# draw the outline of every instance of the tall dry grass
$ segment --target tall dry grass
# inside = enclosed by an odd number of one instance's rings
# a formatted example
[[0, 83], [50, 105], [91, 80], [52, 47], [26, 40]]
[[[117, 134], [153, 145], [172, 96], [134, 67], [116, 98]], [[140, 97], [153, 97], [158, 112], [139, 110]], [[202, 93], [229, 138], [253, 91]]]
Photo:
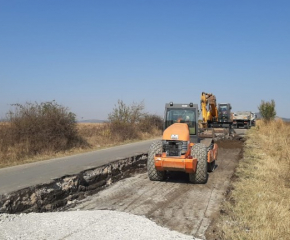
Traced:
[[223, 206], [223, 214], [221, 220], [218, 225], [220, 239], [251, 239], [256, 240], [261, 239], [265, 240], [282, 239], [290, 239], [290, 136], [290, 125], [280, 120], [267, 123], [261, 122], [257, 123], [257, 127], [248, 131], [246, 143], [244, 151], [244, 160], [241, 161], [236, 171], [237, 179], [233, 184], [233, 188]]
[[123, 101], [119, 100], [118, 103], [109, 115], [109, 123], [99, 124], [77, 124], [75, 114], [70, 112], [68, 108], [58, 104], [54, 99], [52, 102], [32, 103], [28, 102], [24, 104], [13, 104], [14, 110], [7, 113], [7, 123], [0, 125], [0, 167], [8, 166], [66, 155], [93, 150], [105, 147], [118, 145], [132, 141], [146, 139], [161, 135], [163, 121], [161, 117], [153, 114], [143, 113], [144, 103], [134, 103], [130, 106], [126, 105]]
[[162, 135], [162, 129], [156, 126], [151, 126], [145, 129], [140, 126], [132, 126], [131, 128], [135, 131], [134, 134], [126, 138], [124, 137], [127, 127], [125, 129], [119, 128], [116, 132], [115, 126], [109, 123], [78, 123], [78, 131], [81, 137], [83, 137], [89, 144], [92, 148], [96, 148], [112, 146], [137, 140], [143, 140], [158, 137]]
[[135, 141], [153, 138], [162, 136], [162, 131], [159, 127], [151, 125], [151, 126], [145, 129], [143, 125], [134, 128], [134, 137], [130, 136], [124, 140], [124, 134], [123, 134], [126, 129], [120, 129], [115, 133], [110, 123], [77, 123], [77, 135], [88, 144], [79, 146], [75, 146], [69, 149], [58, 151], [53, 150], [55, 149], [48, 148], [44, 151], [35, 154], [31, 153], [27, 147], [28, 145], [22, 142], [17, 143], [7, 146], [7, 143], [11, 141], [10, 130], [9, 132], [10, 124], [8, 123], [0, 123], [0, 168], [3, 167], [11, 166], [25, 163], [38, 161], [56, 157], [66, 156], [90, 151], [118, 145]]

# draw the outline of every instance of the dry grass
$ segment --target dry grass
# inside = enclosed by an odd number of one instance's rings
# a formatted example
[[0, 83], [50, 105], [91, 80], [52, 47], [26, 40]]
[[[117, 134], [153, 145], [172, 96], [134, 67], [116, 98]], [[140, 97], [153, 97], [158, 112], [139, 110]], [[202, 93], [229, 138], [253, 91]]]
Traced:
[[157, 135], [161, 136], [161, 131], [163, 124], [161, 116], [141, 112], [144, 108], [143, 104], [135, 104], [128, 106], [122, 101], [118, 101], [119, 105], [115, 107], [109, 117], [110, 123], [98, 124], [76, 124], [76, 115], [63, 106], [54, 101], [48, 102], [34, 103], [28, 102], [24, 104], [13, 104], [14, 110], [7, 113], [8, 123], [4, 123], [0, 125], [0, 167], [8, 166], [62, 156], [118, 145], [138, 140], [151, 138]]
[[[29, 155], [21, 154], [24, 146], [20, 144], [12, 146], [5, 153], [1, 151], [1, 145], [4, 145], [5, 139], [0, 137], [0, 168], [3, 167], [12, 166], [20, 164], [39, 161], [53, 158], [67, 156], [71, 155], [100, 149], [109, 147], [128, 143], [140, 140], [151, 139], [151, 138], [160, 137], [162, 133], [161, 130], [155, 129], [151, 129], [150, 132], [142, 131], [137, 131], [137, 138], [132, 139], [128, 139], [124, 141], [116, 135], [112, 133], [109, 123], [77, 123], [77, 129], [79, 136], [85, 140], [88, 144], [88, 147], [74, 147], [68, 150], [61, 151], [57, 151], [57, 152], [49, 150], [33, 155]], [[9, 123], [0, 123], [0, 132], [8, 128], [9, 128]]]
[[161, 130], [155, 129], [149, 132], [143, 131], [138, 131], [137, 134], [137, 138], [128, 140], [124, 142], [114, 135], [111, 130], [110, 125], [109, 123], [79, 123], [78, 126], [78, 131], [80, 135], [81, 136], [89, 143], [91, 147], [96, 149], [97, 148], [110, 146], [114, 145], [118, 145], [124, 143], [130, 142], [138, 140], [143, 140], [158, 137], [162, 134]]
[[223, 207], [225, 213], [218, 225], [220, 233], [220, 239], [251, 239], [255, 240], [260, 239], [266, 240], [279, 239], [290, 239], [290, 176], [289, 172], [290, 168], [290, 125], [279, 120], [266, 124], [262, 122], [257, 123], [257, 127], [248, 131], [244, 155], [244, 160], [240, 162], [236, 174], [238, 178], [233, 184], [233, 189]]

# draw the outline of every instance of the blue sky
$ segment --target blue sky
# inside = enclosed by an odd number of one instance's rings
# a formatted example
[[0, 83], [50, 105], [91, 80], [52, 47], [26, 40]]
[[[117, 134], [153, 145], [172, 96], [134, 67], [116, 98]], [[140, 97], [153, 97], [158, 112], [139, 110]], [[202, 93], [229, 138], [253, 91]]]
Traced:
[[278, 116], [290, 118], [290, 1], [245, 0], [241, 1], [236, 0], [112, 0], [100, 1], [50, 0], [32, 1], [0, 0], [0, 118], [4, 118], [12, 103], [39, 102], [55, 100], [77, 114], [77, 119], [105, 119], [119, 99], [128, 104], [144, 101], [146, 112], [163, 115], [165, 102], [187, 103], [191, 102], [199, 104], [201, 92], [207, 92], [215, 94], [218, 102], [231, 102], [234, 111], [245, 110], [257, 111], [257, 107], [262, 100], [269, 101], [274, 98]]

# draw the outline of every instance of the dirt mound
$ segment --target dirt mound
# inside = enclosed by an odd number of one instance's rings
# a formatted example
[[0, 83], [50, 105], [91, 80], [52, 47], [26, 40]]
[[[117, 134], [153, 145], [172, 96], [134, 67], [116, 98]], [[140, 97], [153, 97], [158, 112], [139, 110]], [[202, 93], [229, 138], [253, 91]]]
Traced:
[[229, 149], [242, 148], [244, 143], [244, 141], [242, 140], [233, 140], [226, 139], [222, 140], [218, 140], [217, 143], [219, 148]]

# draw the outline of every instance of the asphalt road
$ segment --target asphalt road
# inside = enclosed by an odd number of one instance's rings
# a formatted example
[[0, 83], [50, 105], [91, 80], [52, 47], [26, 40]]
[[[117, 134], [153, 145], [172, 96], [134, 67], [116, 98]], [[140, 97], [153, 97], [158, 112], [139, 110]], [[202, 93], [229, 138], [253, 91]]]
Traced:
[[72, 156], [59, 158], [38, 162], [32, 163], [11, 167], [0, 169], [0, 195], [8, 193], [38, 184], [48, 183], [53, 179], [72, 174], [76, 174], [84, 170], [100, 166], [110, 162], [143, 153], [147, 153], [150, 145], [155, 140], [148, 140], [144, 141], [123, 145], [106, 149], [99, 150], [83, 154], [80, 154]]

